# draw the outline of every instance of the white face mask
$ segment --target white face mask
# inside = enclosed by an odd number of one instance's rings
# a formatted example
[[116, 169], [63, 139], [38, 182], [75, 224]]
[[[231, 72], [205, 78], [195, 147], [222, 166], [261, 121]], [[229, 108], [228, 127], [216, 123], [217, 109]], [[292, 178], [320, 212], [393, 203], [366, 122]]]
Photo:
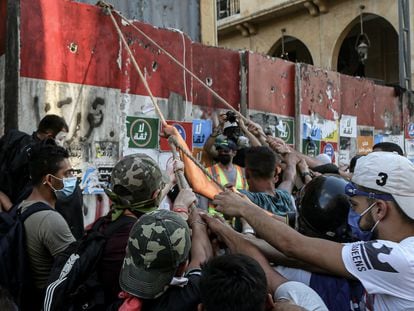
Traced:
[[55, 137], [55, 139], [54, 139], [56, 143], [56, 145], [63, 147], [67, 137], [68, 133], [66, 132], [60, 131]]

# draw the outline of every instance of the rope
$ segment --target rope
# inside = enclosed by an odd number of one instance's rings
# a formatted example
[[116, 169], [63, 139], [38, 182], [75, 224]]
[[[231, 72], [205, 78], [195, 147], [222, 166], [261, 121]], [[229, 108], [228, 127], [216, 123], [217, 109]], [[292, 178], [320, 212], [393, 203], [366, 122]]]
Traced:
[[[229, 109], [233, 111], [241, 118], [245, 121], [249, 123], [250, 121], [237, 110], [232, 106], [222, 97], [197, 76], [187, 68], [171, 54], [163, 48], [155, 41], [136, 26], [132, 23], [120, 13], [116, 11], [114, 11], [118, 16], [134, 29], [137, 31], [166, 55], [176, 64], [189, 74], [208, 90], [222, 103]], [[103, 1], [99, 2], [108, 7], [110, 6]]]
[[209, 178], [223, 191], [227, 189], [216, 180], [202, 164], [198, 162], [196, 158], [180, 145], [177, 141], [172, 135], [168, 139], [171, 144], [172, 144], [178, 149], [186, 156], [192, 161], [193, 161], [196, 166]]
[[[147, 91], [151, 98], [151, 100], [164, 126], [168, 125], [158, 105], [156, 100], [152, 94], [151, 90], [142, 72], [137, 63], [133, 54], [126, 41], [124, 36], [115, 19], [112, 13], [113, 7], [107, 4], [103, 1], [100, 1], [96, 4], [104, 8], [110, 17], [118, 33], [132, 60], [132, 62], [140, 77]], [[202, 172], [224, 191], [225, 189], [205, 168], [205, 167], [198, 162], [196, 158], [180, 145], [174, 137], [170, 136], [168, 139], [174, 157], [178, 157], [175, 149], [172, 145], [181, 150], [196, 166], [202, 170]], [[181, 184], [181, 188], [187, 188], [188, 184], [184, 176], [182, 176], [176, 180]], [[119, 14], [121, 17], [123, 16]]]
[[156, 111], [160, 118], [161, 122], [164, 126], [167, 126], [167, 123], [158, 105], [157, 101], [153, 95], [147, 82], [137, 62], [136, 61], [134, 56], [123, 34], [114, 17], [112, 13], [112, 7], [107, 4], [103, 1], [99, 1], [97, 5], [102, 6], [111, 18], [112, 21], [117, 31], [119, 36], [128, 52], [131, 58], [133, 64], [139, 75], [142, 82], [143, 82], [144, 86], [150, 97]]
[[[180, 190], [182, 189], [186, 189], [190, 188], [190, 187], [184, 175], [183, 171], [179, 170], [174, 172], [175, 176], [176, 176], [177, 184]], [[178, 160], [180, 160], [180, 158], [175, 145], [172, 142], [172, 140], [168, 139], [169, 144], [173, 155], [173, 159]], [[190, 206], [190, 212], [195, 209], [197, 208], [196, 204], [193, 202]]]

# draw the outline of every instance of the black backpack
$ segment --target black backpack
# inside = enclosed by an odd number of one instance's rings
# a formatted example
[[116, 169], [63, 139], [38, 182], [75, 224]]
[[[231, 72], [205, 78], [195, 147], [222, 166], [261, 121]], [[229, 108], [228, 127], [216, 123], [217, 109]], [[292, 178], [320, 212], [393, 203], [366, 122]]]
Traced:
[[45, 203], [39, 202], [30, 206], [22, 213], [18, 206], [14, 206], [9, 212], [0, 212], [0, 286], [7, 289], [21, 310], [30, 310], [30, 295], [34, 293], [34, 284], [31, 275], [30, 264], [27, 252], [24, 222], [28, 217], [37, 212], [45, 210], [54, 210]]
[[105, 303], [104, 290], [98, 276], [98, 268], [107, 239], [126, 224], [131, 223], [131, 217], [123, 216], [117, 220], [108, 224], [108, 226], [102, 234], [98, 229], [107, 221], [106, 217], [99, 218], [92, 227], [81, 240], [74, 242], [63, 252], [56, 257], [49, 279], [46, 289], [43, 311], [48, 311], [57, 310], [61, 311], [94, 310], [103, 310]]
[[27, 147], [35, 142], [32, 136], [31, 136], [26, 133], [15, 130], [11, 130], [0, 139], [0, 190], [4, 192], [10, 199], [14, 203], [19, 202], [18, 198], [23, 191], [27, 183], [30, 181], [28, 169], [28, 158], [26, 150]]

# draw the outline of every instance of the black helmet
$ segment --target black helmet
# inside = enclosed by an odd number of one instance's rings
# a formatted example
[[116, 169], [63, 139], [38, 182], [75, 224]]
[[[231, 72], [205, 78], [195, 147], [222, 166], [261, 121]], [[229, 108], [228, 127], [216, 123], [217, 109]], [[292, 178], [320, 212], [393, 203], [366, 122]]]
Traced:
[[306, 235], [327, 239], [339, 242], [346, 242], [351, 241], [348, 226], [348, 215], [351, 205], [347, 195], [345, 193], [345, 188], [347, 181], [338, 175], [326, 174], [315, 178], [302, 189], [299, 194], [297, 207], [298, 213], [296, 226], [298, 231]]

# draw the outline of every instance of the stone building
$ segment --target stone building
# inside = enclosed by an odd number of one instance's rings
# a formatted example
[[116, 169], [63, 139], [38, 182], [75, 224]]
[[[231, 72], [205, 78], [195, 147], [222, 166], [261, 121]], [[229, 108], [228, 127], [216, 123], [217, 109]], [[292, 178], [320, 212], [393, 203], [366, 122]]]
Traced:
[[[235, 49], [246, 49], [272, 56], [283, 57], [291, 61], [312, 64], [318, 67], [355, 76], [364, 76], [374, 80], [377, 84], [397, 85], [399, 81], [399, 9], [399, 0], [315, 0], [311, 1], [299, 0], [217, 0], [216, 4], [217, 18], [217, 46]], [[361, 28], [361, 19], [363, 32], [369, 41], [368, 58], [362, 63], [356, 49], [357, 42], [360, 38]], [[413, 38], [414, 18], [414, 3], [411, 2], [410, 12], [406, 15], [411, 21], [411, 59], [414, 60], [414, 42]], [[411, 77], [414, 77], [414, 61], [411, 61]]]

